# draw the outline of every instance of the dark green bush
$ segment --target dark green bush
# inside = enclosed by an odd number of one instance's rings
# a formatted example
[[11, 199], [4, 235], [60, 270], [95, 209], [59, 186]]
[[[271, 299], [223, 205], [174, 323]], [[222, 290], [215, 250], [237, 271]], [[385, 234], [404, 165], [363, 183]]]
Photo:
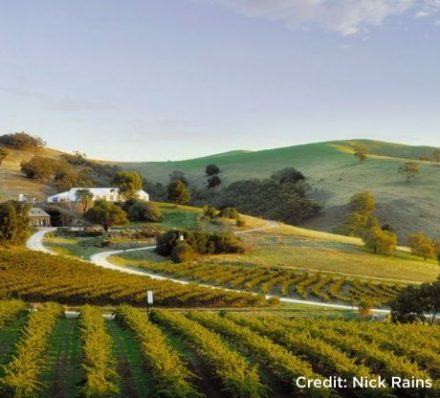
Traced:
[[194, 251], [191, 246], [184, 242], [180, 242], [177, 246], [174, 247], [171, 253], [170, 257], [173, 262], [178, 263], [191, 262], [194, 258]]
[[238, 210], [232, 207], [228, 207], [223, 209], [220, 211], [220, 217], [238, 220], [240, 216]]
[[133, 222], [134, 221], [139, 221], [160, 222], [162, 219], [162, 215], [160, 210], [156, 204], [151, 202], [146, 202], [142, 200], [133, 199], [126, 202], [123, 206], [128, 215], [128, 219]]
[[185, 231], [181, 232], [177, 231], [169, 231], [161, 235], [156, 238], [157, 245], [156, 248], [156, 252], [161, 255], [166, 256], [170, 255], [174, 247], [181, 243], [179, 238], [182, 233], [185, 242], [197, 253], [202, 254], [238, 253], [244, 253], [244, 247], [240, 239], [232, 233], [223, 233], [219, 234], [194, 231]]

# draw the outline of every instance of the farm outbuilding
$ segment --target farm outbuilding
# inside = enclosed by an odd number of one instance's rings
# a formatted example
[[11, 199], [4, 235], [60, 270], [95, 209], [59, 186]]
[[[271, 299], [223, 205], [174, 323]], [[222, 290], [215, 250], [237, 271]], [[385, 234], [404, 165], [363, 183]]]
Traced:
[[47, 227], [51, 225], [51, 220], [50, 215], [43, 210], [43, 209], [36, 207], [31, 207], [29, 211], [29, 215], [30, 223], [32, 226], [41, 227]]

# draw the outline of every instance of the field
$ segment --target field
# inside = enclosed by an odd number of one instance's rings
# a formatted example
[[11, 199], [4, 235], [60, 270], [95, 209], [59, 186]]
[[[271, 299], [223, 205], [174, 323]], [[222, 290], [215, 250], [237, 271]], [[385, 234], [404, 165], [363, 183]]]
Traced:
[[[144, 312], [125, 305], [115, 309], [115, 319], [109, 313], [105, 318], [100, 308], [88, 306], [80, 307], [79, 317], [64, 317], [61, 306], [54, 304], [40, 305], [36, 312], [26, 312], [24, 303], [17, 301], [2, 301], [0, 305], [0, 319], [6, 324], [0, 330], [3, 352], [1, 358], [5, 366], [0, 374], [2, 397], [19, 396], [23, 398], [66, 397], [73, 398], [82, 396], [97, 397], [212, 397], [216, 398], [261, 397], [285, 398], [290, 397], [439, 397], [440, 371], [439, 339], [440, 330], [439, 326], [397, 325], [357, 320], [349, 321], [324, 317], [310, 319], [293, 312], [250, 312], [174, 311], [156, 310], [148, 315]], [[298, 385], [302, 377], [323, 381], [328, 376], [339, 376], [347, 380], [346, 387], [317, 388]], [[393, 376], [412, 381], [412, 377], [433, 383], [432, 388], [402, 388], [402, 384], [390, 384]], [[376, 381], [380, 375], [388, 382], [386, 388], [355, 388], [351, 380], [365, 378]], [[40, 343], [31, 351], [25, 350], [35, 339]]]
[[239, 307], [268, 305], [262, 296], [239, 293], [228, 292], [218, 289], [212, 289], [200, 287], [193, 285], [184, 285], [171, 282], [154, 280], [147, 277], [131, 275], [103, 269], [88, 263], [69, 258], [22, 250], [2, 250], [0, 254], [0, 297], [19, 297], [29, 301], [37, 302], [46, 301], [56, 301], [64, 304], [79, 305], [88, 303], [99, 305], [111, 305], [126, 303], [141, 306], [146, 305], [146, 290], [153, 290], [155, 295], [155, 301], [157, 305], [180, 307], [184, 306], [197, 307]]
[[[183, 280], [248, 291], [256, 293], [329, 302], [358, 304], [366, 299], [377, 305], [386, 304], [406, 285], [436, 280], [439, 273], [439, 268], [435, 261], [424, 261], [402, 249], [393, 256], [374, 255], [365, 249], [359, 239], [280, 224], [272, 224], [256, 218], [246, 217], [246, 227], [251, 229], [237, 230], [231, 226], [210, 225], [197, 219], [201, 209], [189, 207], [176, 208], [172, 205], [160, 204], [164, 211], [164, 221], [155, 225], [162, 230], [172, 227], [176, 228], [214, 230], [235, 230], [245, 243], [248, 250], [244, 255], [229, 254], [225, 255], [199, 256], [193, 263], [176, 265], [148, 250], [120, 253], [109, 260], [118, 265], [140, 268]], [[45, 244], [57, 253], [88, 259], [96, 252], [128, 247], [133, 244], [137, 246], [154, 246], [154, 240], [117, 242], [110, 247], [102, 248], [96, 247], [103, 238], [70, 238], [55, 236], [45, 238]]]

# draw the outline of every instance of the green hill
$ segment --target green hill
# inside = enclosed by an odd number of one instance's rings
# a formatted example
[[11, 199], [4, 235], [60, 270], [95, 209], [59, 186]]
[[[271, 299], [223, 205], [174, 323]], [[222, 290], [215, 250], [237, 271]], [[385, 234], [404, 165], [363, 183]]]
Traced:
[[[323, 204], [324, 210], [320, 216], [308, 222], [307, 226], [321, 230], [332, 231], [342, 222], [347, 210], [346, 205], [352, 193], [364, 190], [371, 190], [376, 196], [379, 203], [378, 215], [382, 222], [391, 224], [397, 231], [402, 239], [410, 232], [421, 230], [438, 237], [440, 236], [439, 209], [438, 199], [440, 195], [440, 164], [428, 161], [421, 161], [420, 175], [409, 184], [397, 171], [400, 165], [407, 160], [417, 160], [422, 156], [431, 157], [435, 147], [419, 147], [368, 140], [350, 140], [310, 144], [250, 152], [244, 151], [237, 151], [206, 157], [181, 161], [130, 163], [119, 163], [123, 167], [139, 171], [145, 177], [151, 181], [166, 183], [170, 172], [177, 170], [184, 172], [192, 184], [202, 186], [205, 182], [204, 169], [207, 164], [214, 162], [221, 167], [224, 184], [243, 179], [268, 177], [274, 171], [291, 166], [298, 168], [307, 176], [313, 188], [313, 196]], [[367, 147], [370, 153], [369, 159], [361, 164], [353, 155], [353, 145], [361, 145]]]
[[[353, 193], [363, 190], [371, 190], [376, 196], [379, 203], [378, 215], [382, 222], [391, 224], [403, 239], [410, 232], [422, 230], [436, 237], [440, 237], [440, 227], [438, 198], [440, 197], [440, 163], [421, 161], [420, 175], [410, 183], [406, 183], [402, 175], [397, 174], [398, 167], [406, 160], [432, 156], [435, 147], [421, 147], [367, 140], [350, 140], [309, 144], [257, 151], [238, 150], [189, 160], [161, 162], [116, 163], [120, 166], [138, 171], [150, 181], [166, 183], [171, 172], [175, 170], [183, 171], [193, 185], [202, 186], [207, 182], [203, 172], [207, 164], [216, 163], [222, 170], [221, 176], [224, 186], [236, 180], [267, 177], [275, 171], [287, 167], [294, 166], [305, 174], [313, 188], [312, 196], [322, 203], [324, 209], [321, 215], [307, 223], [307, 227], [328, 231], [332, 231], [342, 222], [347, 210], [346, 204]], [[19, 168], [21, 160], [30, 158], [34, 153], [12, 151], [0, 167], [0, 198], [16, 198], [19, 192], [38, 197], [44, 197], [53, 192], [53, 188], [33, 182], [22, 177]], [[354, 145], [361, 145], [368, 148], [370, 155], [368, 160], [361, 165], [353, 155]], [[42, 148], [44, 155], [58, 157], [60, 152]]]

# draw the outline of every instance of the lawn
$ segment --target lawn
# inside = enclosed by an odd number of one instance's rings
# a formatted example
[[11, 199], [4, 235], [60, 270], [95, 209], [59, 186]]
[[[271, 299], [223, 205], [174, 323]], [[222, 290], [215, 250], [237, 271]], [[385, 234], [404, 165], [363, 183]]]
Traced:
[[96, 238], [80, 237], [70, 238], [58, 236], [46, 236], [44, 239], [44, 245], [57, 254], [70, 256], [77, 257], [84, 259], [89, 259], [92, 255], [102, 251], [110, 250], [107, 248], [100, 248], [94, 245], [101, 238]]
[[[310, 231], [309, 237], [305, 237], [304, 229], [299, 229], [300, 234], [296, 235], [293, 228], [287, 227], [282, 234], [278, 235], [275, 231], [267, 230], [262, 233], [245, 235], [244, 237], [253, 249], [242, 256], [227, 255], [221, 256], [213, 256], [212, 259], [254, 263], [263, 266], [278, 266], [302, 270], [326, 272], [355, 277], [379, 279], [407, 283], [417, 283], [435, 280], [440, 274], [440, 268], [437, 262], [433, 260], [424, 261], [403, 251], [397, 251], [393, 256], [377, 255], [366, 250], [357, 239], [328, 234], [323, 235]], [[290, 229], [291, 234], [286, 236], [285, 232]]]

